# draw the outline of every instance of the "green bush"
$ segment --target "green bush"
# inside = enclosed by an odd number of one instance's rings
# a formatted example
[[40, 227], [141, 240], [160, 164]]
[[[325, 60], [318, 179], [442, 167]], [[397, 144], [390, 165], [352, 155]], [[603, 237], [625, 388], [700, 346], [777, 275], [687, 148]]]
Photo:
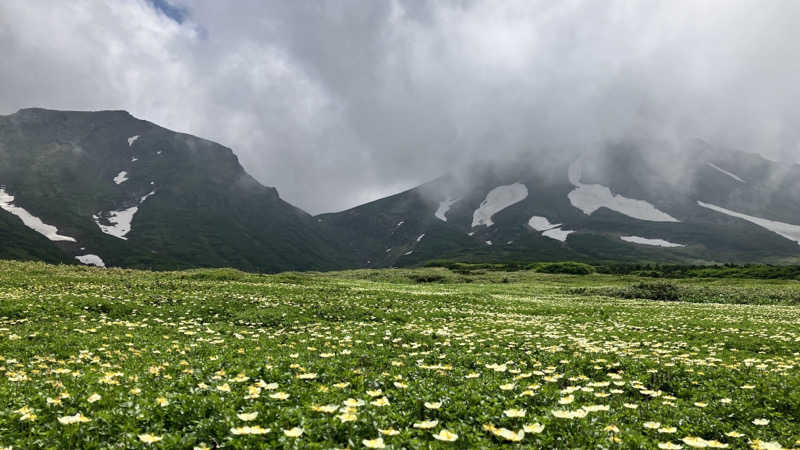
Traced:
[[445, 276], [438, 274], [411, 274], [407, 276], [409, 279], [418, 283], [441, 283], [445, 281]]
[[192, 280], [223, 281], [237, 281], [242, 280], [248, 276], [248, 274], [239, 270], [230, 268], [221, 268], [219, 269], [197, 269], [186, 271], [182, 278]]
[[536, 271], [542, 273], [561, 274], [587, 275], [595, 272], [594, 267], [588, 264], [573, 262], [556, 262], [554, 263], [545, 263], [536, 268]]
[[619, 290], [617, 296], [623, 298], [631, 298], [667, 301], [677, 301], [681, 300], [681, 292], [678, 286], [672, 283], [666, 282], [659, 282], [651, 283], [641, 282]]

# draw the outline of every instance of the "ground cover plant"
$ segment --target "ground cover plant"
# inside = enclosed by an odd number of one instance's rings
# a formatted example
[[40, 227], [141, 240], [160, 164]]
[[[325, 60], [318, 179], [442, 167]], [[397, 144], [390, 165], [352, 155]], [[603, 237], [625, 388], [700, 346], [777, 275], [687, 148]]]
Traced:
[[444, 267], [460, 273], [467, 273], [478, 270], [487, 271], [509, 271], [532, 270], [548, 273], [580, 274], [599, 273], [617, 275], [633, 275], [654, 278], [735, 278], [758, 279], [781, 279], [800, 280], [800, 265], [738, 264], [694, 265], [646, 263], [641, 264], [612, 262], [608, 263], [550, 262], [468, 263], [444, 260], [432, 260], [425, 263], [426, 267]]
[[671, 289], [637, 276], [548, 274], [532, 270], [459, 272], [443, 268], [253, 275], [231, 270], [202, 270], [161, 273], [0, 261], [0, 448], [493, 448], [800, 448], [800, 308], [791, 305], [800, 290], [797, 282], [788, 280], [696, 279], [671, 281], [677, 293], [706, 291], [744, 300], [713, 303], [701, 294], [658, 301], [619, 293]]

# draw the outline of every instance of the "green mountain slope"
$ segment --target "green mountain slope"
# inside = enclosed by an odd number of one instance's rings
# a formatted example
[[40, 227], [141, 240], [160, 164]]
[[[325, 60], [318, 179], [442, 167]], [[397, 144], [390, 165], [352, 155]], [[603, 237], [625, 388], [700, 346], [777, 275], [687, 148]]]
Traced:
[[7, 260], [38, 260], [50, 263], [71, 263], [70, 258], [60, 250], [57, 246], [42, 235], [25, 226], [19, 218], [0, 209], [0, 259]]
[[0, 118], [0, 258], [31, 259], [69, 263], [102, 261], [107, 266], [160, 269], [228, 266], [250, 271], [274, 271], [417, 265], [436, 258], [478, 262], [583, 260], [694, 263], [717, 262], [799, 262], [800, 254], [800, 166], [773, 163], [751, 154], [715, 149], [699, 141], [677, 148], [647, 141], [612, 145], [577, 157], [566, 154], [548, 159], [526, 154], [513, 161], [483, 162], [412, 189], [346, 211], [313, 217], [282, 200], [274, 188], [263, 186], [245, 172], [230, 149], [195, 136], [170, 131], [121, 111], [81, 112], [26, 109]]
[[[751, 154], [713, 149], [697, 141], [678, 149], [665, 148], [659, 143], [642, 141], [632, 145], [615, 145], [581, 157], [543, 161], [526, 156], [514, 161], [477, 164], [463, 172], [447, 176], [405, 192], [338, 213], [320, 215], [318, 219], [365, 264], [376, 267], [419, 264], [427, 260], [441, 258], [475, 262], [573, 260], [641, 261], [699, 263], [714, 262], [800, 262], [800, 167], [780, 165]], [[762, 219], [783, 222], [771, 228], [752, 221]], [[753, 220], [742, 219], [741, 215], [752, 216]]]
[[[107, 265], [158, 269], [229, 266], [252, 271], [274, 271], [296, 269], [327, 269], [339, 266], [339, 252], [334, 244], [325, 239], [308, 214], [281, 200], [275, 189], [263, 186], [245, 172], [231, 150], [210, 141], [168, 130], [120, 111], [72, 112], [26, 109], [0, 119], [0, 183], [14, 198], [14, 205], [22, 207], [46, 223], [57, 227], [60, 234], [74, 238], [77, 242], [53, 242], [51, 246], [27, 244], [18, 239], [3, 240], [0, 252], [9, 253], [14, 248], [32, 249], [41, 247], [50, 259], [58, 257], [53, 247], [72, 258], [84, 254], [98, 254]], [[126, 234], [125, 216], [131, 216], [130, 229]], [[7, 234], [15, 231], [2, 227]]]

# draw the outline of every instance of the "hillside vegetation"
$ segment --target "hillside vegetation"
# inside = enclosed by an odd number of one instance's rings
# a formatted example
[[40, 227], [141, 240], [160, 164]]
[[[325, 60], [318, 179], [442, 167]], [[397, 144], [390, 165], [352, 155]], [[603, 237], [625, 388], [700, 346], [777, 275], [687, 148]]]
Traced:
[[229, 269], [153, 272], [0, 261], [0, 447], [27, 448], [414, 448], [489, 448], [516, 445], [532, 448], [785, 448], [800, 447], [800, 310], [796, 307], [800, 284], [792, 280], [698, 279], [659, 280], [632, 275], [542, 273], [535, 270], [500, 271], [489, 268], [438, 268], [254, 275]]
[[467, 273], [478, 270], [491, 271], [511, 271], [530, 270], [547, 273], [557, 273], [583, 275], [593, 273], [599, 273], [617, 275], [633, 275], [654, 278], [740, 278], [800, 280], [800, 265], [736, 264], [712, 265], [693, 265], [638, 263], [590, 263], [566, 261], [558, 262], [511, 262], [489, 263], [469, 263], [445, 260], [431, 260], [424, 265], [428, 267], [444, 267], [460, 273]]

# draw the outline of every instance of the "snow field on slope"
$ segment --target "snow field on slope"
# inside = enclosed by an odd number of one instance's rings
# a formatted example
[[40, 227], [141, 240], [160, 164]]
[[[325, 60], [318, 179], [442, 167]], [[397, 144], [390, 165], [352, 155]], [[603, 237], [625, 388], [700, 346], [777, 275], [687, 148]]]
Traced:
[[685, 247], [685, 245], [671, 242], [661, 239], [657, 239], [647, 238], [636, 236], [621, 236], [620, 239], [627, 242], [643, 245], [662, 247], [670, 248], [681, 247]]
[[702, 207], [733, 217], [739, 218], [750, 222], [800, 244], [800, 226], [771, 220], [748, 215], [734, 211], [726, 209], [722, 207], [697, 200], [697, 204]]
[[527, 198], [528, 194], [528, 188], [523, 184], [519, 183], [515, 183], [510, 185], [499, 186], [491, 190], [479, 207], [474, 211], [473, 218], [472, 227], [483, 225], [489, 227], [493, 225], [492, 216], [501, 211]]
[[15, 197], [7, 193], [4, 188], [0, 188], [0, 208], [18, 217], [26, 226], [43, 235], [51, 241], [61, 241], [78, 242], [74, 238], [67, 236], [58, 234], [58, 230], [55, 226], [44, 223], [41, 219], [33, 215], [25, 209], [14, 204]]
[[[120, 239], [127, 240], [127, 235], [131, 230], [133, 218], [138, 211], [138, 205], [124, 209], [108, 211], [104, 214], [107, 224], [101, 223], [101, 215], [95, 213], [92, 217], [94, 221], [103, 233], [116, 237]], [[151, 196], [155, 194], [155, 190], [140, 198], [139, 205], [140, 205]]]
[[447, 198], [446, 200], [440, 201], [437, 209], [434, 214], [439, 219], [446, 222], [447, 220], [446, 215], [448, 211], [449, 211], [453, 204], [459, 201], [459, 199], [453, 199]]
[[608, 187], [597, 184], [582, 184], [581, 179], [581, 158], [570, 164], [568, 174], [569, 180], [576, 187], [567, 196], [573, 206], [581, 210], [585, 215], [590, 215], [597, 210], [604, 207], [630, 217], [640, 220], [662, 222], [680, 222], [678, 220], [666, 213], [659, 210], [647, 201], [628, 198], [621, 195], [614, 195]]
[[98, 256], [94, 254], [87, 254], [85, 255], [80, 255], [75, 257], [78, 261], [86, 265], [92, 265], [98, 267], [106, 267], [104, 261]]
[[733, 173], [723, 169], [716, 165], [710, 162], [706, 162], [708, 166], [737, 181], [742, 183], [746, 182], [741, 178]]
[[127, 175], [128, 175], [127, 171], [122, 171], [117, 175], [115, 176], [113, 180], [115, 184], [119, 185], [127, 181], [128, 181], [128, 179]]

